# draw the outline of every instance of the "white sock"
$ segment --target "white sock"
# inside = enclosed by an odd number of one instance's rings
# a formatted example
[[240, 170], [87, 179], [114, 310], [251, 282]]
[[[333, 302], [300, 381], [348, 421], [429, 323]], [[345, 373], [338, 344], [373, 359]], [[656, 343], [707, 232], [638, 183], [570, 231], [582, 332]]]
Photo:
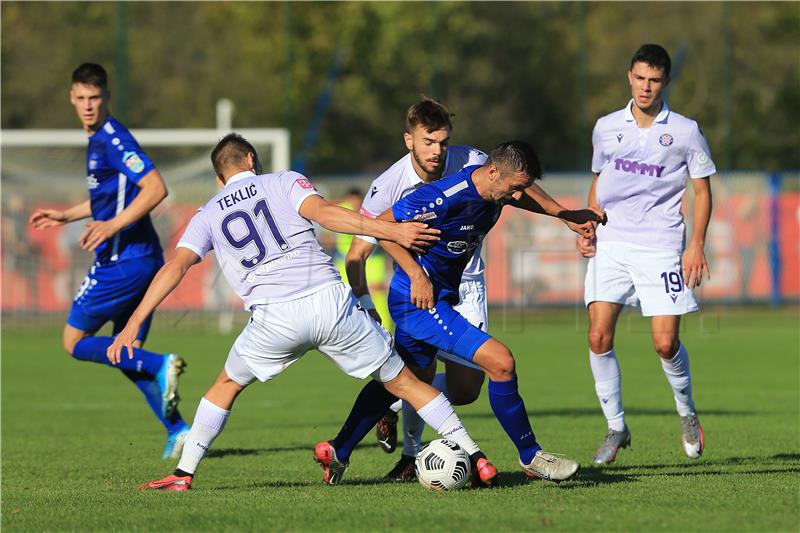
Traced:
[[420, 450], [425, 423], [422, 419], [409, 403], [403, 402], [403, 416], [402, 424], [403, 430], [403, 454], [412, 457], [416, 457]]
[[398, 413], [401, 409], [403, 404], [402, 400], [399, 399], [391, 405], [390, 408], [393, 412]]
[[596, 354], [590, 350], [590, 364], [595, 381], [595, 389], [602, 410], [607, 420], [608, 427], [616, 431], [623, 431], [626, 426], [624, 418], [624, 410], [621, 397], [621, 378], [619, 364], [613, 349], [603, 354]]
[[230, 410], [225, 410], [217, 406], [203, 397], [199, 404], [179, 462], [177, 468], [191, 474], [194, 474], [200, 462], [217, 436], [221, 433], [230, 414]]
[[448, 399], [441, 393], [418, 411], [419, 416], [430, 426], [438, 432], [443, 438], [451, 440], [457, 443], [470, 455], [480, 451], [478, 446], [472, 439], [458, 417]]
[[679, 416], [687, 416], [694, 413], [695, 409], [692, 397], [692, 389], [688, 353], [683, 344], [681, 342], [678, 352], [669, 360], [661, 359], [662, 368], [669, 383], [673, 391], [677, 410]]
[[[412, 457], [416, 457], [420, 451], [423, 435], [425, 423], [409, 403], [403, 403], [403, 454]], [[447, 389], [446, 374], [440, 373], [433, 378], [432, 386], [447, 396]]]

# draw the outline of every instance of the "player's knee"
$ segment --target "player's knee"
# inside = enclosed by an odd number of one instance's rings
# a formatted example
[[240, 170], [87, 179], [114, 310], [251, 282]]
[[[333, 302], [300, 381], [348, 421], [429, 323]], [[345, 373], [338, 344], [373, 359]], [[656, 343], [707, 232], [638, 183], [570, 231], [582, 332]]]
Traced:
[[669, 335], [665, 335], [663, 336], [654, 336], [653, 341], [655, 350], [662, 359], [672, 359], [679, 349], [679, 341], [677, 337]]
[[82, 337], [77, 337], [72, 335], [64, 334], [62, 338], [62, 344], [64, 349], [68, 356], [73, 357], [76, 344], [80, 341]]
[[611, 350], [613, 346], [613, 332], [600, 329], [590, 329], [588, 336], [590, 349], [593, 352], [597, 354], [602, 354]]
[[77, 341], [70, 340], [66, 339], [63, 339], [63, 347], [67, 355], [71, 357], [73, 356], [74, 348], [77, 343]]
[[515, 362], [512, 354], [507, 348], [503, 347], [503, 350], [499, 350], [494, 356], [486, 369], [488, 376], [494, 381], [508, 381], [514, 378], [515, 372]]

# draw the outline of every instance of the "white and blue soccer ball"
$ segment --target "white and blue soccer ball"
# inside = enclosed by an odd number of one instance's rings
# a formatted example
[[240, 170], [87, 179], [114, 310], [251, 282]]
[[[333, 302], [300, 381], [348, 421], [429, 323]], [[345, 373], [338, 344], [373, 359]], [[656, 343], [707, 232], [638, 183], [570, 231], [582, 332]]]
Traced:
[[418, 481], [427, 488], [437, 491], [448, 491], [462, 488], [470, 482], [471, 472], [471, 466], [469, 456], [466, 451], [453, 441], [442, 439], [438, 439], [429, 443], [418, 455], [416, 459], [416, 472]]

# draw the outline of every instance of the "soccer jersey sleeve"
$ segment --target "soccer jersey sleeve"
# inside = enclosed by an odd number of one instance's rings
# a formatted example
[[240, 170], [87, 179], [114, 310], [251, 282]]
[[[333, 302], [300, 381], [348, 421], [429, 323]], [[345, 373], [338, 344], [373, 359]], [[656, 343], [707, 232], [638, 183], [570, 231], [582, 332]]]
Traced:
[[202, 208], [194, 215], [180, 239], [176, 248], [187, 248], [195, 253], [202, 259], [208, 251], [213, 250], [213, 242], [211, 229], [207, 219], [204, 215]]
[[593, 153], [592, 158], [591, 169], [593, 173], [598, 174], [602, 171], [610, 159], [609, 155], [603, 151], [602, 138], [599, 129], [599, 120], [593, 129], [592, 138]]
[[702, 178], [710, 176], [716, 173], [715, 165], [711, 158], [708, 144], [698, 125], [694, 122], [691, 134], [686, 159], [687, 165], [690, 177], [694, 179]]
[[462, 169], [470, 166], [479, 165], [484, 165], [488, 157], [486, 153], [472, 147], [469, 151], [466, 163], [462, 167]]
[[155, 168], [154, 164], [140, 147], [133, 136], [128, 131], [117, 131], [106, 143], [106, 157], [109, 164], [118, 171], [126, 175], [132, 181], [138, 184], [142, 178]]
[[436, 186], [432, 184], [422, 187], [401, 199], [392, 206], [392, 211], [396, 221], [415, 221], [424, 222], [434, 227], [437, 223], [436, 221], [444, 220], [447, 209], [446, 195]]
[[[376, 218], [382, 214], [393, 205], [392, 196], [398, 193], [387, 183], [379, 184], [378, 178], [372, 182], [369, 190], [364, 197], [359, 213], [365, 217]], [[377, 246], [378, 240], [370, 236], [357, 235], [357, 237]]]
[[281, 183], [290, 203], [296, 212], [299, 212], [300, 207], [305, 200], [312, 195], [320, 195], [311, 181], [303, 175], [293, 171], [288, 171], [281, 175]]
[[373, 218], [377, 217], [390, 208], [393, 203], [392, 197], [395, 193], [393, 187], [385, 183], [379, 185], [377, 179], [372, 182], [369, 190], [364, 197], [360, 211], [363, 216]]

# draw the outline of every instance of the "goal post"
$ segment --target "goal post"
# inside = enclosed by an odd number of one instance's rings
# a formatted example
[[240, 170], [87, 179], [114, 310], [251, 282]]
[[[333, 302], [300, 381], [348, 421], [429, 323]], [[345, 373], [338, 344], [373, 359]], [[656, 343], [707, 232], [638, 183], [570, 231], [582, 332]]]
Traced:
[[[155, 146], [161, 147], [176, 146], [204, 146], [213, 147], [228, 131], [210, 128], [206, 129], [135, 129], [129, 130], [143, 148]], [[85, 147], [87, 143], [87, 135], [81, 131], [73, 129], [37, 129], [15, 130], [4, 129], [0, 135], [0, 144], [4, 147], [74, 147], [78, 146]], [[255, 145], [267, 145], [271, 147], [270, 170], [275, 171], [289, 168], [289, 145], [290, 137], [287, 129], [279, 128], [242, 128], [234, 130]]]
[[[39, 232], [31, 229], [26, 221], [36, 207], [64, 208], [86, 199], [86, 158], [87, 136], [80, 126], [72, 129], [0, 129], [0, 174], [2, 181], [2, 224], [3, 228], [1, 309], [4, 317], [19, 316], [61, 315], [68, 309], [76, 290], [92, 260], [92, 255], [80, 249], [78, 242], [84, 224], [76, 223]], [[197, 208], [217, 191], [209, 156], [212, 149], [223, 136], [234, 131], [245, 137], [258, 151], [265, 170], [272, 172], [290, 168], [290, 132], [284, 128], [232, 128], [233, 105], [227, 99], [217, 103], [216, 128], [159, 129], [135, 128], [130, 131], [158, 168], [169, 188], [170, 196], [150, 214], [166, 252], [171, 254], [176, 237]], [[222, 313], [220, 323], [229, 321], [230, 312], [242, 307], [212, 264], [198, 265], [183, 288], [162, 307], [180, 312], [200, 310]]]

